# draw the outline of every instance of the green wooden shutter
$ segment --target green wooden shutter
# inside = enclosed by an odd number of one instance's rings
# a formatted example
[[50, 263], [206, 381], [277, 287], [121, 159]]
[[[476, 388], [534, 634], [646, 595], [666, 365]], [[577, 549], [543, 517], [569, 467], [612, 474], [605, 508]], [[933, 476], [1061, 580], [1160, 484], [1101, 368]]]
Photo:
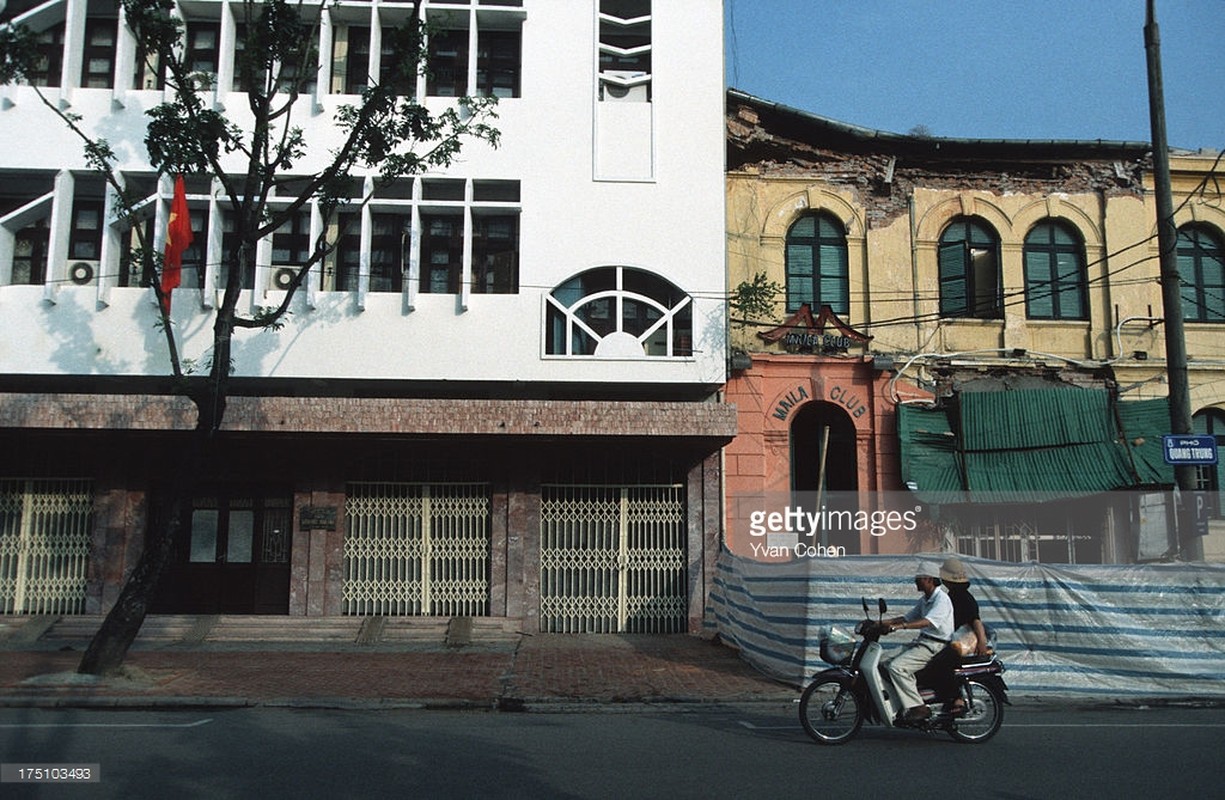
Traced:
[[1054, 257], [1057, 279], [1056, 285], [1057, 303], [1055, 311], [1059, 319], [1086, 319], [1087, 315], [1084, 280], [1079, 257], [1073, 252], [1057, 252]]
[[849, 314], [849, 290], [847, 253], [844, 247], [822, 243], [819, 249], [820, 266], [819, 303], [825, 305], [829, 305], [834, 312], [843, 315]]
[[1051, 282], [1051, 266], [1049, 254], [1038, 251], [1028, 251], [1024, 254], [1027, 316], [1036, 319], [1051, 319], [1054, 315], [1054, 297]]
[[939, 245], [938, 262], [940, 301], [940, 316], [945, 317], [963, 317], [968, 315], [968, 292], [967, 267], [970, 259], [966, 242], [952, 242]]
[[813, 261], [813, 251], [810, 244], [787, 244], [787, 311], [797, 310], [804, 303], [812, 304], [814, 300]]

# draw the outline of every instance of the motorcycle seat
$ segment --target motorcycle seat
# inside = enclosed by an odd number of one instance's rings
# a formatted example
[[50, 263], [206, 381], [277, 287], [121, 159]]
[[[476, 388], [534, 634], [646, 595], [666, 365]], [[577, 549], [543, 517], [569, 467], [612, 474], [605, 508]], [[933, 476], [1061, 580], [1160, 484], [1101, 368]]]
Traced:
[[955, 674], [962, 675], [982, 674], [983, 673], [1001, 671], [1003, 666], [993, 654], [986, 656], [975, 656], [965, 657], [955, 669]]

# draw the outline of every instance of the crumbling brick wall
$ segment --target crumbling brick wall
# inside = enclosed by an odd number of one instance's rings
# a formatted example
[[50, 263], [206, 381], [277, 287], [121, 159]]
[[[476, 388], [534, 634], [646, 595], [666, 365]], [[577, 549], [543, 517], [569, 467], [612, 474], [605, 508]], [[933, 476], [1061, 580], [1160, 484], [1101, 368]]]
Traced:
[[[1138, 196], [1143, 192], [1142, 176], [1151, 159], [1139, 153], [1135, 142], [1112, 147], [1107, 143], [1077, 142], [1033, 142], [939, 139], [930, 137], [884, 134], [874, 137], [847, 127], [824, 126], [818, 118], [806, 126], [797, 111], [795, 119], [763, 115], [763, 109], [746, 102], [728, 104], [728, 170], [756, 173], [764, 178], [803, 177], [852, 191], [864, 210], [869, 227], [884, 227], [905, 213], [916, 188], [1033, 195], [1098, 193], [1105, 197], [1125, 195]], [[1089, 158], [1081, 153], [1099, 151], [1099, 157]]]

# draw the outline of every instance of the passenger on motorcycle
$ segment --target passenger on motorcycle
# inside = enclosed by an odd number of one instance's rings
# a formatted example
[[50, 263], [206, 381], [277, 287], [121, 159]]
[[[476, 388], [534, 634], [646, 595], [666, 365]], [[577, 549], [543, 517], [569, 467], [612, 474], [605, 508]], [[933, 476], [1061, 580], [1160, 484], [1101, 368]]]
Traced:
[[[969, 590], [970, 580], [960, 559], [949, 557], [940, 567], [940, 578], [950, 597], [954, 614], [954, 630], [959, 636], [963, 626], [969, 626], [975, 636], [974, 655], [985, 656], [990, 652], [987, 633], [980, 616], [978, 603]], [[962, 659], [962, 654], [951, 646], [941, 651], [928, 665], [923, 674], [931, 676], [931, 684], [941, 698], [946, 700], [946, 710], [957, 716], [965, 711], [964, 701], [957, 694], [954, 672]]]
[[923, 702], [917, 687], [915, 674], [949, 643], [953, 630], [953, 608], [949, 595], [940, 587], [939, 568], [929, 564], [921, 564], [915, 575], [915, 587], [924, 594], [915, 607], [904, 615], [884, 621], [889, 632], [900, 629], [920, 630], [920, 635], [899, 654], [888, 661], [886, 665], [897, 693], [900, 707], [904, 708], [902, 719], [908, 722], [920, 721], [930, 716], [930, 710]]

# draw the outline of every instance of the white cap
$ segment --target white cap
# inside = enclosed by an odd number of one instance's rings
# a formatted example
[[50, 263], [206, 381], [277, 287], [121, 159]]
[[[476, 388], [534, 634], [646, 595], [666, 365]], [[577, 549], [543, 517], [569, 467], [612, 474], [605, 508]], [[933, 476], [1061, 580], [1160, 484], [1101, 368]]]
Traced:
[[922, 577], [939, 578], [940, 570], [939, 565], [927, 562], [921, 562], [915, 573], [915, 577]]

